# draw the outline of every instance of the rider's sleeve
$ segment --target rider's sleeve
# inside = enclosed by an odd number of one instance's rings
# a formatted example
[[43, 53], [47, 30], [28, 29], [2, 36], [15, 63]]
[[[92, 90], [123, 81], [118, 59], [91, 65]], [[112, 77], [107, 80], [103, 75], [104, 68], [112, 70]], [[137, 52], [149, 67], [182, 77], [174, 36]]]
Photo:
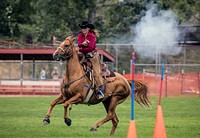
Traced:
[[96, 37], [94, 36], [90, 36], [92, 35], [89, 36], [86, 38], [89, 42], [87, 46], [88, 47], [82, 47], [82, 49], [80, 49], [80, 51], [86, 53], [94, 51], [96, 48]]
[[82, 47], [83, 45], [82, 44], [85, 40], [86, 39], [82, 37], [80, 33], [78, 36], [78, 47]]
[[93, 35], [91, 35], [89, 41], [88, 46], [89, 48], [94, 49], [96, 48], [96, 37]]

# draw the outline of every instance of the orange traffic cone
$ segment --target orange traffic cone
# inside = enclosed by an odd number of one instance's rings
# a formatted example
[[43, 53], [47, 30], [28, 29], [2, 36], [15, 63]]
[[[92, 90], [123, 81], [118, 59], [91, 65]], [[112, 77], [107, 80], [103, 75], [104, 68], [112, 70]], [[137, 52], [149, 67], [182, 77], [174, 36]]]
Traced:
[[162, 108], [161, 105], [158, 105], [157, 110], [156, 117], [156, 121], [154, 131], [154, 138], [167, 138], [166, 133], [165, 125], [164, 124], [164, 120], [162, 112]]
[[130, 120], [128, 131], [127, 136], [127, 138], [137, 138], [136, 126], [135, 121], [136, 120]]

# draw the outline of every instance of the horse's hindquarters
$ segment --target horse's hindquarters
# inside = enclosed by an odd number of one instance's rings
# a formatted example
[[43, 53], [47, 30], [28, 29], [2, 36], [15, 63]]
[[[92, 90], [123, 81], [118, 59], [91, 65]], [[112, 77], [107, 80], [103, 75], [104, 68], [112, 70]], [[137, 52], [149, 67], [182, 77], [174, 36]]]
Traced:
[[120, 101], [119, 103], [123, 102], [130, 94], [131, 92], [131, 88], [128, 82], [121, 74], [117, 73], [115, 73], [116, 77], [116, 79], [115, 80], [111, 82], [106, 84], [106, 95], [110, 96], [114, 96], [112, 97], [116, 96], [119, 100]]

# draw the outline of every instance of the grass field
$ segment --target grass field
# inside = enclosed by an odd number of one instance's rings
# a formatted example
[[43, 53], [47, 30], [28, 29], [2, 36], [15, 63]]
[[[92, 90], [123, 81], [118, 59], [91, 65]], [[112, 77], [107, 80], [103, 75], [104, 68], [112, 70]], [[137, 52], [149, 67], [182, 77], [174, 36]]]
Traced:
[[[10, 138], [14, 137], [23, 138], [56, 138], [60, 137], [75, 138], [109, 138], [109, 133], [111, 129], [111, 122], [109, 122], [100, 127], [96, 132], [90, 132], [89, 130], [92, 125], [106, 116], [105, 112], [102, 104], [92, 106], [82, 105], [73, 105], [70, 113], [70, 117], [72, 120], [72, 126], [69, 127], [64, 124], [63, 117], [63, 106], [59, 105], [54, 108], [52, 116], [50, 125], [43, 127], [42, 121], [48, 108], [50, 103], [55, 97], [0, 97], [0, 138]], [[162, 98], [162, 107], [167, 134], [168, 138], [200, 138], [200, 97], [188, 97], [186, 98]], [[135, 103], [135, 116], [136, 126], [138, 138], [151, 138], [153, 137], [156, 114], [157, 102], [157, 98], [151, 98], [152, 105], [151, 109], [144, 108]], [[116, 130], [115, 134], [112, 138], [125, 138], [126, 136], [130, 119], [130, 98], [117, 107], [117, 113], [120, 121]]]

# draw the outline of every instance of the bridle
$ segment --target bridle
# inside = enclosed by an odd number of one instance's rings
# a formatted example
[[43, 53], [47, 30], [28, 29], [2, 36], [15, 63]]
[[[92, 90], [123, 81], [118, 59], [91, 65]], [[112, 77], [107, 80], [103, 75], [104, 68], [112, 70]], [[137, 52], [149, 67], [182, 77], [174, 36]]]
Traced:
[[[60, 56], [58, 57], [65, 60], [69, 60], [70, 58], [73, 54], [72, 44], [71, 43], [70, 40], [67, 39], [70, 43], [69, 45], [65, 45], [63, 49], [61, 46], [57, 47], [57, 49], [54, 53], [53, 55], [56, 56]], [[57, 51], [59, 50], [63, 53], [61, 54], [59, 53], [58, 55]]]

